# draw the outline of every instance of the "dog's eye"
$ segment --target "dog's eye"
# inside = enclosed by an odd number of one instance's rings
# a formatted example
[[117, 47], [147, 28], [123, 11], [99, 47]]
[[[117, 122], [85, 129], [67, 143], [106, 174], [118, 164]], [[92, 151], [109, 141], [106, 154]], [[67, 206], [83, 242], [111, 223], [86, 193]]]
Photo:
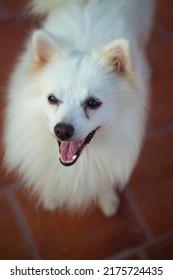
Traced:
[[87, 102], [86, 104], [87, 106], [88, 107], [92, 109], [96, 109], [101, 106], [102, 102], [101, 104], [100, 100], [94, 98], [90, 98]]
[[49, 95], [48, 98], [48, 102], [51, 104], [58, 104], [58, 99], [53, 95]]

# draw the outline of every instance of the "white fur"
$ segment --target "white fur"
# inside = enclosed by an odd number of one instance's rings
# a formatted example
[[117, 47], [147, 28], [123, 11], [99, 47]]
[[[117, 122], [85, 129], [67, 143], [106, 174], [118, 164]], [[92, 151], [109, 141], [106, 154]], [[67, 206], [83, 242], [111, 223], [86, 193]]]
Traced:
[[[17, 169], [28, 186], [32, 186], [34, 192], [47, 209], [52, 209], [66, 207], [71, 210], [84, 210], [94, 202], [98, 202], [103, 212], [108, 216], [115, 213], [119, 204], [118, 199], [113, 192], [119, 187], [123, 188], [131, 175], [139, 154], [144, 134], [147, 114], [148, 98], [149, 72], [144, 50], [150, 31], [153, 13], [154, 1], [150, 0], [106, 0], [72, 1], [32, 0], [34, 13], [49, 13], [43, 24], [42, 31], [36, 31], [27, 42], [26, 51], [21, 57], [12, 76], [9, 87], [8, 102], [5, 118], [5, 134], [4, 141], [6, 149], [5, 158], [5, 164], [9, 170]], [[54, 126], [60, 121], [70, 122], [75, 128], [74, 140], [83, 138], [96, 127], [101, 126], [90, 143], [85, 149], [78, 160], [73, 166], [65, 167], [60, 164], [58, 157], [58, 145], [53, 133]], [[107, 67], [101, 54], [108, 44], [115, 39], [120, 39], [115, 42], [114, 48], [120, 44], [127, 57], [126, 65], [133, 65], [132, 81], [112, 71]], [[102, 102], [102, 106], [96, 110], [90, 110], [88, 120], [80, 103], [86, 99], [89, 94], [99, 98]], [[32, 65], [32, 61], [41, 53], [51, 55], [51, 61], [39, 70], [28, 70]], [[64, 102], [58, 107], [48, 104], [47, 96], [51, 92]], [[131, 58], [129, 52], [128, 46], [130, 46]]]

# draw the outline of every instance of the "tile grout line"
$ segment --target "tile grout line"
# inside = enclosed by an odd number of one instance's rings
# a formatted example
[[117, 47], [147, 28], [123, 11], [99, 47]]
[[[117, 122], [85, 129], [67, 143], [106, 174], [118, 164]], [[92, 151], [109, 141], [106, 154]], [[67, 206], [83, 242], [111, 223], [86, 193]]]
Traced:
[[134, 198], [130, 190], [127, 188], [125, 192], [125, 195], [128, 200], [133, 211], [137, 219], [142, 227], [144, 231], [145, 235], [147, 238], [149, 240], [153, 238], [153, 234], [143, 215]]
[[7, 12], [3, 3], [2, 2], [1, 0], [0, 2], [0, 20], [3, 20], [7, 18]]
[[[150, 240], [153, 238], [153, 234], [149, 226], [145, 220], [145, 219], [135, 200], [130, 190], [127, 187], [125, 194], [125, 195], [128, 200], [133, 211], [140, 225], [143, 229], [146, 237], [148, 242]], [[138, 250], [138, 255], [139, 255], [141, 259], [148, 259], [148, 255], [147, 254], [143, 249], [144, 248], [140, 248], [139, 252]]]
[[146, 137], [144, 138], [149, 139], [153, 137], [158, 136], [165, 133], [169, 133], [169, 132], [173, 131], [173, 124], [166, 124], [168, 125], [164, 125], [160, 127], [157, 127], [153, 126], [152, 129], [148, 130], [146, 134]]
[[161, 36], [161, 38], [163, 41], [167, 41], [166, 40], [171, 38], [171, 40], [173, 36], [172, 35], [172, 31], [171, 33], [165, 29], [164, 25], [161, 25], [163, 24], [159, 22], [161, 21], [156, 20], [155, 22], [158, 30]]
[[12, 190], [16, 190], [20, 185], [21, 187], [21, 182], [19, 181], [13, 181], [15, 182], [6, 183], [2, 186], [0, 186], [0, 196], [6, 196], [10, 189], [10, 191]]
[[42, 259], [39, 252], [38, 248], [31, 230], [29, 225], [24, 214], [17, 201], [13, 192], [13, 190], [9, 189], [5, 192], [4, 190], [4, 194], [14, 215], [16, 219], [17, 223], [21, 230], [25, 242], [29, 252], [32, 258], [33, 259], [37, 260], [41, 260]]
[[16, 183], [7, 183], [9, 184], [4, 184], [4, 186], [1, 186], [0, 189], [0, 197], [2, 195], [3, 196], [4, 194], [5, 196], [8, 190], [16, 187]]
[[160, 43], [172, 41], [173, 37], [173, 34], [168, 32], [169, 31], [166, 31], [160, 22], [156, 19], [155, 19], [153, 27], [154, 27], [155, 24], [155, 28], [156, 30], [159, 34], [160, 38], [158, 39], [153, 40], [149, 40], [148, 47], [149, 48], [153, 48], [151, 47], [156, 46], [160, 44]]
[[9, 19], [18, 18], [16, 17], [22, 13], [19, 11], [7, 11], [9, 10], [5, 7], [4, 2], [3, 4], [1, 0], [0, 3], [0, 21], [9, 20]]
[[106, 259], [115, 260], [120, 260], [127, 259], [127, 258], [132, 256], [133, 255], [137, 255], [141, 258], [139, 259], [147, 260], [148, 258], [148, 256], [146, 256], [143, 250], [143, 248], [142, 248], [140, 246], [136, 247], [127, 249], [124, 250], [119, 253], [113, 255]]
[[163, 241], [169, 238], [173, 237], [173, 229], [172, 231], [159, 235], [159, 236], [152, 239], [148, 241], [144, 242], [144, 244], [135, 247], [129, 248], [124, 250], [119, 253], [113, 255], [106, 259], [116, 259], [116, 260], [120, 259], [124, 259], [129, 257], [134, 254], [140, 255], [141, 259], [149, 259], [147, 255], [144, 250], [149, 247], [155, 244]]
[[143, 248], [140, 248], [138, 254], [140, 256], [141, 260], [149, 260], [148, 254], [145, 252]]

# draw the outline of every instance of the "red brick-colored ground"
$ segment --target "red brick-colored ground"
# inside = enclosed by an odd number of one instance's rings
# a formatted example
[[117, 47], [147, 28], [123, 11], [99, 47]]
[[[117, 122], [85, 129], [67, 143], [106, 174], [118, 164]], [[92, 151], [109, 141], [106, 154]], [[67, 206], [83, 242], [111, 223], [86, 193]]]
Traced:
[[[28, 199], [28, 195], [17, 188], [21, 184], [10, 175], [6, 177], [1, 163], [0, 168], [0, 259], [173, 259], [173, 129], [173, 0], [160, 0], [157, 5], [156, 18], [148, 50], [148, 54], [153, 70], [151, 116], [148, 131], [140, 159], [127, 188], [121, 195], [122, 202], [119, 212], [115, 217], [107, 219], [96, 209], [81, 217], [75, 216], [65, 213], [49, 213], [41, 209], [36, 209], [33, 201]], [[30, 29], [38, 24], [35, 19], [25, 19], [23, 12], [25, 1], [21, 0], [5, 0], [0, 2], [0, 98], [1, 102], [0, 109], [0, 127], [3, 127], [3, 111], [5, 104], [4, 97], [6, 93], [5, 87], [17, 55], [22, 49], [23, 43]], [[0, 155], [3, 158], [3, 150], [1, 144]], [[21, 11], [23, 16], [18, 16]]]

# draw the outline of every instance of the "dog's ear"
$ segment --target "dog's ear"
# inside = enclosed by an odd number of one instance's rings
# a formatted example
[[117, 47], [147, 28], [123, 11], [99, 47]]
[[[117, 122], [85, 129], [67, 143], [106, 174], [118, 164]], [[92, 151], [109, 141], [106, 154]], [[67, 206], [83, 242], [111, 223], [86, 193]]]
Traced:
[[32, 42], [32, 46], [33, 58], [36, 65], [40, 67], [44, 65], [48, 62], [49, 62], [55, 52], [57, 52], [58, 48], [56, 40], [48, 33], [42, 30], [38, 30], [33, 33]]
[[125, 73], [131, 70], [132, 66], [132, 60], [130, 46], [128, 40], [124, 39], [116, 39], [99, 50], [94, 51], [93, 53], [95, 58], [104, 64], [104, 65], [108, 65], [112, 67], [113, 71], [117, 72], [118, 73]]

